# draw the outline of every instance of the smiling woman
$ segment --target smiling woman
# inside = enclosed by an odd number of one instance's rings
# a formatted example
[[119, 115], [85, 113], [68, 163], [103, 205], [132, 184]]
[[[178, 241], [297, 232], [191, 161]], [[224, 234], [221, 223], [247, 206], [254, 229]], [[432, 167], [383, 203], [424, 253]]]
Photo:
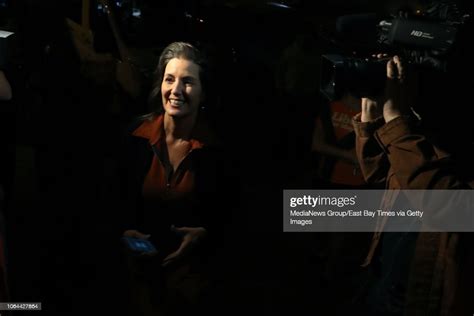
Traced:
[[167, 46], [162, 53], [155, 72], [155, 79], [149, 101], [156, 109], [155, 113], [159, 113], [166, 109], [167, 100], [170, 96], [173, 100], [173, 93], [178, 93], [178, 98], [190, 97], [192, 101], [198, 104], [204, 101], [202, 93], [206, 90], [209, 83], [209, 77], [208, 62], [201, 52], [189, 43], [180, 42], [176, 42]]
[[198, 107], [202, 100], [202, 89], [199, 74], [199, 66], [191, 61], [183, 59], [173, 58], [168, 64], [165, 70], [165, 76], [162, 85], [162, 100], [165, 111], [168, 115], [176, 117], [182, 117], [188, 115], [195, 116], [197, 113]]
[[212, 134], [204, 120], [200, 109], [204, 101], [204, 89], [208, 83], [206, 60], [198, 49], [188, 43], [176, 42], [166, 47], [160, 57], [155, 73], [156, 77], [149, 100], [156, 110], [141, 117], [133, 127], [128, 143], [127, 180], [128, 188], [124, 203], [127, 207], [128, 218], [123, 236], [151, 240], [157, 251], [142, 253], [129, 249], [128, 261], [132, 277], [131, 287], [141, 314], [150, 316], [160, 312], [169, 315], [181, 315], [206, 305], [200, 298], [205, 290], [208, 294], [209, 277], [204, 273], [205, 268], [203, 263], [208, 261], [214, 240], [223, 238], [211, 219], [223, 218], [214, 211], [220, 195], [217, 188], [225, 186], [216, 178], [218, 174], [224, 174], [217, 156], [218, 151]]

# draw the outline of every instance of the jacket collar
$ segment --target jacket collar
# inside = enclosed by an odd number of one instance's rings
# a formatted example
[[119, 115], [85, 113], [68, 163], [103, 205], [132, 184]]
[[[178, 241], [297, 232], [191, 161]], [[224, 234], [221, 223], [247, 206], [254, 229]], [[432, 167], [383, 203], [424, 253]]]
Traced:
[[[164, 119], [164, 114], [152, 116], [143, 120], [143, 122], [131, 133], [134, 136], [146, 139], [153, 146], [159, 145], [165, 143]], [[190, 142], [193, 150], [207, 146], [215, 143], [215, 139], [207, 123], [203, 119], [198, 116], [198, 118], [192, 132]]]

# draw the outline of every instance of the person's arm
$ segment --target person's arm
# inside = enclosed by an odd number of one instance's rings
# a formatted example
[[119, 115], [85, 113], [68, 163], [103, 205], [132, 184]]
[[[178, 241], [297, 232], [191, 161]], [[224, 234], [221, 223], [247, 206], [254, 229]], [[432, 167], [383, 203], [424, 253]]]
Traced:
[[[395, 57], [387, 63], [387, 82], [383, 107], [383, 116], [386, 124], [376, 131], [375, 136], [378, 142], [386, 154], [392, 169], [401, 189], [405, 191], [406, 196], [414, 208], [428, 211], [423, 218], [424, 225], [434, 228], [446, 227], [447, 223], [453, 218], [454, 212], [459, 224], [472, 222], [471, 204], [462, 190], [472, 188], [466, 180], [466, 175], [462, 175], [456, 167], [451, 155], [437, 147], [435, 143], [429, 139], [419, 125], [408, 105], [410, 104], [409, 89], [412, 85], [407, 84], [404, 74], [403, 64]], [[450, 190], [457, 189], [452, 193], [447, 194], [442, 191], [435, 192], [431, 190]], [[420, 192], [411, 194], [412, 190], [424, 190]], [[409, 75], [408, 80], [413, 79]]]
[[411, 84], [407, 84], [406, 80], [411, 80], [413, 76], [405, 77], [404, 65], [396, 55], [387, 62], [387, 82], [385, 95], [379, 104], [383, 104], [382, 114], [385, 124], [376, 131], [375, 138], [387, 157], [389, 162], [402, 189], [443, 189], [458, 188], [464, 186], [453, 171], [452, 162], [449, 154], [436, 147], [424, 134], [418, 127], [418, 123], [409, 107], [410, 100], [409, 95]]
[[0, 100], [11, 100], [12, 96], [12, 90], [10, 84], [5, 75], [3, 71], [0, 70]]
[[460, 188], [464, 187], [458, 176], [454, 171], [453, 162], [449, 154], [436, 147], [418, 128], [415, 120], [408, 116], [399, 116], [386, 124], [376, 132], [376, 137], [379, 143], [387, 154], [388, 159], [393, 169], [402, 189], [447, 189]]
[[367, 117], [368, 116], [363, 114], [369, 110], [365, 108], [363, 100], [362, 107], [362, 112], [356, 115], [352, 120], [356, 137], [356, 153], [362, 173], [367, 183], [372, 184], [376, 184], [385, 183], [390, 165], [390, 164], [386, 154], [383, 149], [377, 141], [375, 137], [375, 131], [385, 123], [382, 116], [377, 117], [373, 116]]
[[[438, 148], [434, 142], [428, 138], [420, 127], [416, 118], [412, 115], [405, 115], [402, 110], [400, 114], [390, 119], [375, 132], [375, 138], [385, 153], [391, 167], [393, 174], [405, 196], [409, 201], [412, 208], [418, 210], [423, 210], [424, 214], [422, 219], [425, 229], [444, 230], [452, 225], [453, 217], [457, 219], [454, 227], [462, 230], [471, 229], [468, 224], [472, 222], [472, 202], [464, 190], [472, 188], [472, 183], [467, 182], [469, 175], [461, 173], [470, 173], [466, 170], [460, 172], [450, 154]], [[393, 106], [399, 106], [395, 102]]]
[[[406, 89], [400, 89], [404, 79], [404, 69], [399, 58], [396, 56], [387, 62], [387, 82], [385, 94], [379, 97], [367, 98], [362, 98], [361, 103], [361, 113], [357, 115], [353, 118], [353, 124], [356, 135], [356, 152], [361, 168], [362, 173], [368, 183], [380, 183], [385, 182], [391, 163], [383, 146], [376, 137], [375, 132], [385, 124], [407, 112], [407, 98]], [[379, 59], [386, 56], [378, 54]]]

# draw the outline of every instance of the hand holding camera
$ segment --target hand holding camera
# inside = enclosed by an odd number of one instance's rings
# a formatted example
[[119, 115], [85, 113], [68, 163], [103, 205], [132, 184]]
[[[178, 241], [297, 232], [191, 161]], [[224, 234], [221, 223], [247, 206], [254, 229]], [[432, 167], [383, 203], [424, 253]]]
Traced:
[[[408, 89], [407, 80], [412, 79], [405, 76], [407, 71], [405, 65], [399, 56], [394, 56], [387, 61], [386, 66], [386, 74], [387, 78], [384, 93], [379, 96], [362, 98], [361, 107], [361, 122], [367, 122], [373, 120], [383, 115], [383, 117], [386, 123], [402, 115], [410, 112], [410, 94]], [[380, 54], [376, 56], [380, 59], [387, 56]]]

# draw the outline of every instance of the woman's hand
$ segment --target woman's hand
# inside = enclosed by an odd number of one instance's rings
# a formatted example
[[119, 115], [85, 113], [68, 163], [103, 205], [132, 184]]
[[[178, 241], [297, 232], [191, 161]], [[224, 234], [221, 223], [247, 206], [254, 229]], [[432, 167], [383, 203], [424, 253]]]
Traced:
[[[136, 230], [128, 230], [123, 233], [123, 237], [128, 237], [140, 239], [147, 240], [152, 236], [148, 234], [144, 234]], [[146, 252], [143, 252], [137, 255], [134, 256], [139, 259], [142, 258], [148, 258], [156, 256], [158, 253], [158, 251], [150, 251]]]
[[125, 237], [128, 237], [142, 239], [149, 239], [151, 235], [144, 234], [136, 230], [128, 230], [123, 233], [124, 238]]
[[178, 249], [174, 252], [168, 255], [163, 261], [162, 266], [165, 267], [171, 265], [176, 262], [186, 257], [193, 249], [196, 245], [200, 243], [203, 238], [207, 235], [206, 229], [202, 227], [176, 227], [172, 226], [171, 229], [174, 232], [182, 236], [182, 240], [180, 245]]

